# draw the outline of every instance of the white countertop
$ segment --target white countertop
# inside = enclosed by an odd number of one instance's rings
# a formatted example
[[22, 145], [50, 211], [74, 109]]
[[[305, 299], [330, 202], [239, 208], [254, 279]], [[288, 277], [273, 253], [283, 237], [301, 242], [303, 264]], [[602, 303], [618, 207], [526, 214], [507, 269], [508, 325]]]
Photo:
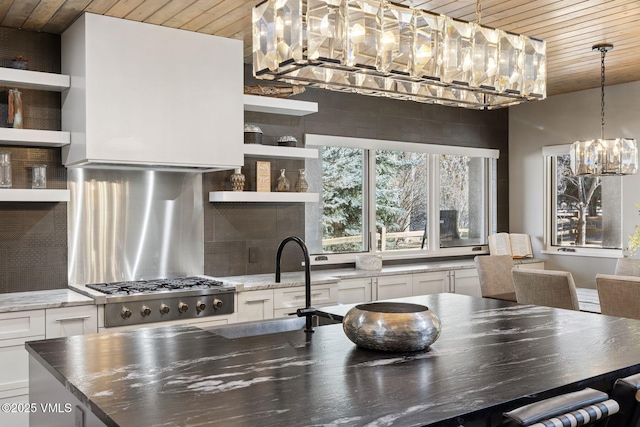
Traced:
[[0, 294], [0, 313], [42, 309], [95, 304], [95, 300], [91, 298], [68, 289], [57, 289], [55, 290], [49, 290]]
[[[325, 270], [315, 270], [311, 267], [311, 285], [317, 285], [338, 282], [342, 279], [348, 279], [372, 277], [400, 274], [406, 274], [476, 268], [473, 259], [459, 260], [432, 262], [424, 262], [412, 264], [385, 266], [380, 270], [360, 270], [353, 268], [345, 268]], [[304, 271], [282, 273], [280, 284], [275, 282], [275, 274], [266, 274], [220, 277], [219, 279], [235, 286], [237, 292], [301, 286], [305, 284]], [[538, 262], [544, 262], [540, 259], [530, 259], [515, 260], [515, 264]]]

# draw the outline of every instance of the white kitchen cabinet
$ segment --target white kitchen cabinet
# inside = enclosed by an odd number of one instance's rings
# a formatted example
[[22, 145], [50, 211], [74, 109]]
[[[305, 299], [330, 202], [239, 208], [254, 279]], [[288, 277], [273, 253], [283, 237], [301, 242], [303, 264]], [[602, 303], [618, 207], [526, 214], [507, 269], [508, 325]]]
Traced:
[[62, 71], [72, 76], [70, 88], [62, 95], [62, 129], [72, 133], [71, 144], [63, 148], [63, 163], [69, 167], [140, 167], [170, 170], [204, 171], [235, 168], [243, 165], [243, 76], [242, 41], [99, 15], [85, 13], [61, 35]]
[[450, 273], [451, 289], [454, 293], [478, 297], [482, 296], [480, 288], [480, 284], [477, 271], [475, 268], [452, 270]]
[[[28, 354], [24, 345], [28, 341], [45, 339], [45, 310], [33, 310], [16, 312], [0, 313], [0, 404], [28, 403], [29, 397], [28, 380], [29, 376], [28, 367]], [[22, 413], [8, 413], [0, 410], [0, 426], [28, 427], [28, 414]]]
[[76, 306], [50, 309], [46, 309], [45, 319], [46, 329], [46, 339], [94, 333], [98, 332], [97, 311], [97, 306], [93, 305], [85, 305], [83, 306]]
[[[296, 287], [291, 287], [277, 288], [273, 290], [274, 294], [274, 317], [284, 317], [296, 312], [297, 308], [305, 308], [305, 286], [298, 286]], [[338, 303], [338, 282], [334, 283], [311, 285], [311, 307], [317, 307], [333, 305]]]
[[271, 289], [262, 290], [239, 292], [236, 294], [237, 300], [237, 322], [243, 322], [256, 321], [270, 319], [274, 318], [274, 291]]
[[401, 274], [397, 275], [381, 276], [376, 278], [375, 289], [375, 295], [374, 299], [379, 300], [407, 297], [413, 295], [413, 285], [412, 274]]
[[415, 273], [412, 275], [413, 285], [413, 295], [422, 295], [438, 293], [449, 292], [450, 272], [448, 271], [436, 271], [438, 272]]
[[372, 278], [355, 278], [353, 279], [347, 279], [341, 280], [338, 284], [338, 304], [349, 304], [367, 302], [372, 301]]

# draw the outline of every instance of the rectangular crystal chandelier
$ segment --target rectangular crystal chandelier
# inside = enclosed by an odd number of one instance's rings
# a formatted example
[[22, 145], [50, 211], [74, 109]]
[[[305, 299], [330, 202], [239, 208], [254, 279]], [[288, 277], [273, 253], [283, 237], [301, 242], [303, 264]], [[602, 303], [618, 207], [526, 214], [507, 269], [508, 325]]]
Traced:
[[254, 75], [258, 78], [341, 91], [476, 109], [493, 109], [546, 98], [546, 43], [541, 40], [500, 30], [381, 0], [267, 0], [253, 9], [253, 59]]

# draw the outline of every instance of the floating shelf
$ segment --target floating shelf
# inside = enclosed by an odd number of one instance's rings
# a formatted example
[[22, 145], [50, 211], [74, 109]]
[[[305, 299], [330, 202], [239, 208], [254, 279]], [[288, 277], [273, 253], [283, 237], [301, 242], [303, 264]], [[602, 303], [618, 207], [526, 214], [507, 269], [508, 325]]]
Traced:
[[60, 92], [70, 87], [70, 76], [61, 74], [24, 70], [10, 68], [0, 67], [0, 85], [5, 86], [21, 88]]
[[67, 189], [8, 189], [0, 188], [0, 202], [68, 202], [70, 199], [70, 191]]
[[315, 113], [318, 111], [318, 107], [317, 103], [313, 102], [295, 100], [252, 95], [243, 95], [244, 107], [244, 111], [278, 114], [297, 116], [302, 116]]
[[318, 149], [307, 148], [289, 147], [254, 144], [244, 144], [244, 152], [245, 156], [269, 157], [280, 158], [307, 158], [314, 159], [318, 158]]
[[32, 147], [36, 146], [41, 147], [61, 147], [70, 143], [70, 133], [62, 131], [36, 130], [30, 129], [0, 128], [0, 145], [11, 145], [28, 146]]
[[268, 202], [272, 203], [283, 202], [319, 202], [319, 193], [313, 193], [281, 192], [258, 192], [244, 191], [240, 192], [232, 191], [224, 191], [220, 192], [209, 192], [209, 202]]

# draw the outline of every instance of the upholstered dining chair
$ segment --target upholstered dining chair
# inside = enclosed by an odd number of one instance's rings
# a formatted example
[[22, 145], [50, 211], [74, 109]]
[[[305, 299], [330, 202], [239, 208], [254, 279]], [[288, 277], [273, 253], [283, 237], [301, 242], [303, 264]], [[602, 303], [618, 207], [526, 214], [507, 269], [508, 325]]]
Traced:
[[640, 277], [624, 276], [601, 274], [596, 274], [596, 285], [602, 314], [635, 319], [640, 320]]
[[616, 265], [614, 274], [616, 275], [640, 277], [640, 259], [624, 258], [618, 258]]
[[579, 310], [579, 305], [574, 281], [571, 272], [550, 270], [538, 270], [520, 269], [514, 268], [512, 272], [517, 302], [523, 304], [530, 304], [564, 309]]
[[[617, 413], [620, 408], [617, 402], [609, 398], [606, 393], [591, 388], [587, 388], [579, 391], [568, 393], [523, 406], [503, 414], [501, 427], [541, 427], [556, 426], [569, 427], [592, 426], [604, 426], [611, 416]], [[618, 427], [624, 426], [615, 424]]]
[[482, 297], [512, 301], [516, 301], [514, 287], [511, 272], [515, 265], [513, 260], [510, 255], [490, 255], [486, 256], [476, 256], [474, 260], [478, 273]]

